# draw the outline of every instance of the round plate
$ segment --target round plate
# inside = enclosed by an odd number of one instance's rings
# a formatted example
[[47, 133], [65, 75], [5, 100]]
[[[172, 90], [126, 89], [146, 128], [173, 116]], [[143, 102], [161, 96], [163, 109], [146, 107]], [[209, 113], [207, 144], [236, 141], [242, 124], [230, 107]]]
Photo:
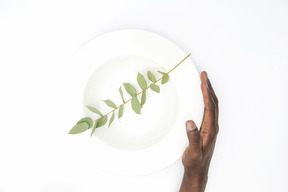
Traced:
[[[97, 129], [91, 139], [89, 138], [90, 130], [85, 133], [86, 138], [91, 140], [90, 147], [89, 161], [92, 162], [90, 166], [113, 173], [124, 175], [135, 175], [151, 173], [166, 167], [179, 159], [187, 146], [188, 142], [185, 129], [185, 122], [190, 119], [193, 119], [199, 127], [202, 120], [204, 108], [202, 98], [199, 75], [195, 67], [188, 57], [185, 61], [169, 74], [170, 77], [167, 83], [162, 85], [160, 81], [156, 84], [160, 86], [160, 93], [156, 93], [150, 89], [146, 90], [147, 99], [141, 110], [141, 114], [137, 114], [132, 110], [131, 102], [124, 105], [124, 115], [118, 120], [118, 110], [115, 111], [115, 119], [109, 128], [107, 124]], [[114, 31], [101, 35], [94, 39], [86, 45], [76, 54], [74, 62], [86, 70], [87, 74], [92, 73], [86, 85], [83, 97], [83, 107], [85, 115], [97, 119], [99, 116], [89, 111], [85, 106], [89, 105], [95, 107], [104, 115], [114, 109], [107, 106], [103, 101], [107, 99], [112, 100], [118, 106], [123, 103], [119, 92], [120, 85], [124, 93], [124, 98], [127, 102], [130, 98], [129, 94], [125, 90], [123, 83], [130, 83], [140, 92], [141, 90], [137, 82], [137, 76], [138, 72], [143, 74], [149, 84], [152, 82], [147, 79], [147, 71], [151, 71], [155, 75], [157, 80], [162, 76], [158, 71], [168, 72], [189, 54], [184, 52], [179, 47], [169, 40], [157, 34], [143, 30], [126, 29]], [[141, 102], [141, 94], [137, 97]], [[112, 115], [108, 114], [108, 121]]]

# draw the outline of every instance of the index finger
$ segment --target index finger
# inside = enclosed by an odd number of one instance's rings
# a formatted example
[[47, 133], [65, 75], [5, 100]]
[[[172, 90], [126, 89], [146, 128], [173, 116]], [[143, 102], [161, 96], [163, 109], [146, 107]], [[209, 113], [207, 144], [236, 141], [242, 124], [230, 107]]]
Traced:
[[204, 106], [205, 108], [204, 115], [202, 123], [200, 130], [202, 137], [203, 142], [203, 146], [205, 145], [209, 145], [214, 139], [217, 134], [218, 130], [217, 123], [217, 109], [216, 104], [214, 100], [212, 91], [209, 88], [209, 81], [206, 72], [202, 72], [201, 75], [201, 88], [203, 96]]
[[213, 88], [209, 78], [207, 78], [208, 87], [211, 93], [214, 103], [215, 103], [216, 111], [217, 121], [218, 119], [219, 110], [218, 105], [218, 99]]

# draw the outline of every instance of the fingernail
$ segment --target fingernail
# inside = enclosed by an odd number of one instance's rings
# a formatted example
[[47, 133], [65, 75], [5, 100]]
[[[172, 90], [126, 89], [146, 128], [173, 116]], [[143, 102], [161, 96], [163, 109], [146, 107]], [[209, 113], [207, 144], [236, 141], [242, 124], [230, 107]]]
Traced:
[[197, 127], [196, 127], [195, 123], [194, 123], [190, 121], [189, 123], [188, 121], [187, 128], [188, 131], [192, 131], [196, 130]]
[[207, 79], [208, 79], [208, 75], [206, 71], [205, 74]]

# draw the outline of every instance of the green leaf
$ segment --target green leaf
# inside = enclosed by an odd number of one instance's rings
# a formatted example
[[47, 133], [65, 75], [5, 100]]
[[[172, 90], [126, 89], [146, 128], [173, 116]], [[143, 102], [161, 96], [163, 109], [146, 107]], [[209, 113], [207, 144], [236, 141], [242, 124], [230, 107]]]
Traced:
[[169, 75], [163, 72], [159, 71], [157, 71], [163, 75], [163, 77], [161, 83], [162, 84], [163, 84], [167, 83], [169, 79]]
[[95, 123], [95, 124], [91, 133], [91, 137], [92, 136], [96, 129], [97, 128], [102, 126], [106, 124], [104, 123], [106, 123], [108, 118], [107, 119], [107, 114], [106, 116], [102, 116], [102, 118], [97, 120]]
[[158, 71], [159, 73], [163, 75], [166, 75], [166, 73], [159, 70]]
[[127, 91], [130, 96], [135, 96], [137, 93], [136, 88], [129, 83], [123, 83], [126, 91]]
[[76, 134], [81, 133], [87, 130], [89, 127], [88, 123], [84, 122], [77, 124], [72, 128], [68, 134]]
[[156, 80], [156, 79], [152, 72], [150, 71], [148, 71], [147, 74], [149, 80], [153, 82], [157, 81]]
[[162, 78], [161, 83], [162, 84], [164, 84], [168, 82], [169, 78], [169, 77], [170, 76], [166, 75]]
[[144, 76], [140, 73], [138, 71], [137, 80], [137, 81], [142, 90], [145, 90], [147, 87], [147, 81], [146, 81]]
[[91, 106], [86, 106], [89, 110], [101, 116], [103, 115], [95, 108]]
[[121, 118], [123, 114], [124, 109], [124, 105], [121, 105], [118, 112], [118, 118]]
[[138, 96], [133, 96], [131, 102], [132, 109], [133, 109], [136, 114], [141, 114], [141, 105], [137, 97]]
[[117, 109], [117, 105], [112, 101], [110, 100], [106, 100], [104, 101], [106, 104], [107, 105], [110, 107], [115, 109], [116, 107]]
[[114, 119], [114, 113], [113, 111], [111, 118], [110, 118], [108, 127], [110, 127], [110, 126]]
[[96, 129], [97, 121], [96, 121], [91, 133], [91, 138]]
[[89, 123], [87, 124], [89, 125], [88, 129], [92, 127], [93, 125], [93, 120], [89, 117], [85, 117], [81, 119], [75, 124], [79, 124], [83, 122]]
[[97, 121], [97, 125], [95, 122], [95, 127], [97, 128], [102, 126], [106, 124], [108, 118], [107, 115], [103, 117]]
[[120, 86], [119, 90], [123, 103], [125, 103], [125, 101], [123, 95], [122, 86]]
[[156, 91], [154, 92], [160, 93], [160, 87], [159, 86], [154, 84], [155, 83], [151, 83], [150, 86], [151, 90]]
[[146, 91], [143, 91], [141, 97], [141, 109], [142, 107], [146, 101]]

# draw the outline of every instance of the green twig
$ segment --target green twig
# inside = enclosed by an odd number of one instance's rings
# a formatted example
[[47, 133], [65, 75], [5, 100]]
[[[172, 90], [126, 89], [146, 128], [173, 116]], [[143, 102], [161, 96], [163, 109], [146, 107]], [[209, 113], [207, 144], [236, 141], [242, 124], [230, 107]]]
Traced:
[[[124, 105], [132, 100], [132, 98], [129, 99], [129, 100], [119, 106], [113, 110], [104, 115], [93, 121], [91, 122], [94, 122], [108, 115], [116, 110], [120, 108], [121, 105]], [[165, 74], [167, 75], [171, 72], [176, 68], [183, 62], [191, 55], [191, 53], [188, 55], [179, 63], [173, 68], [168, 72]], [[137, 96], [145, 91], [150, 88], [150, 84], [147, 88], [136, 94], [136, 96]], [[154, 82], [154, 84], [155, 84], [162, 79], [165, 75], [163, 75], [163, 76]]]

